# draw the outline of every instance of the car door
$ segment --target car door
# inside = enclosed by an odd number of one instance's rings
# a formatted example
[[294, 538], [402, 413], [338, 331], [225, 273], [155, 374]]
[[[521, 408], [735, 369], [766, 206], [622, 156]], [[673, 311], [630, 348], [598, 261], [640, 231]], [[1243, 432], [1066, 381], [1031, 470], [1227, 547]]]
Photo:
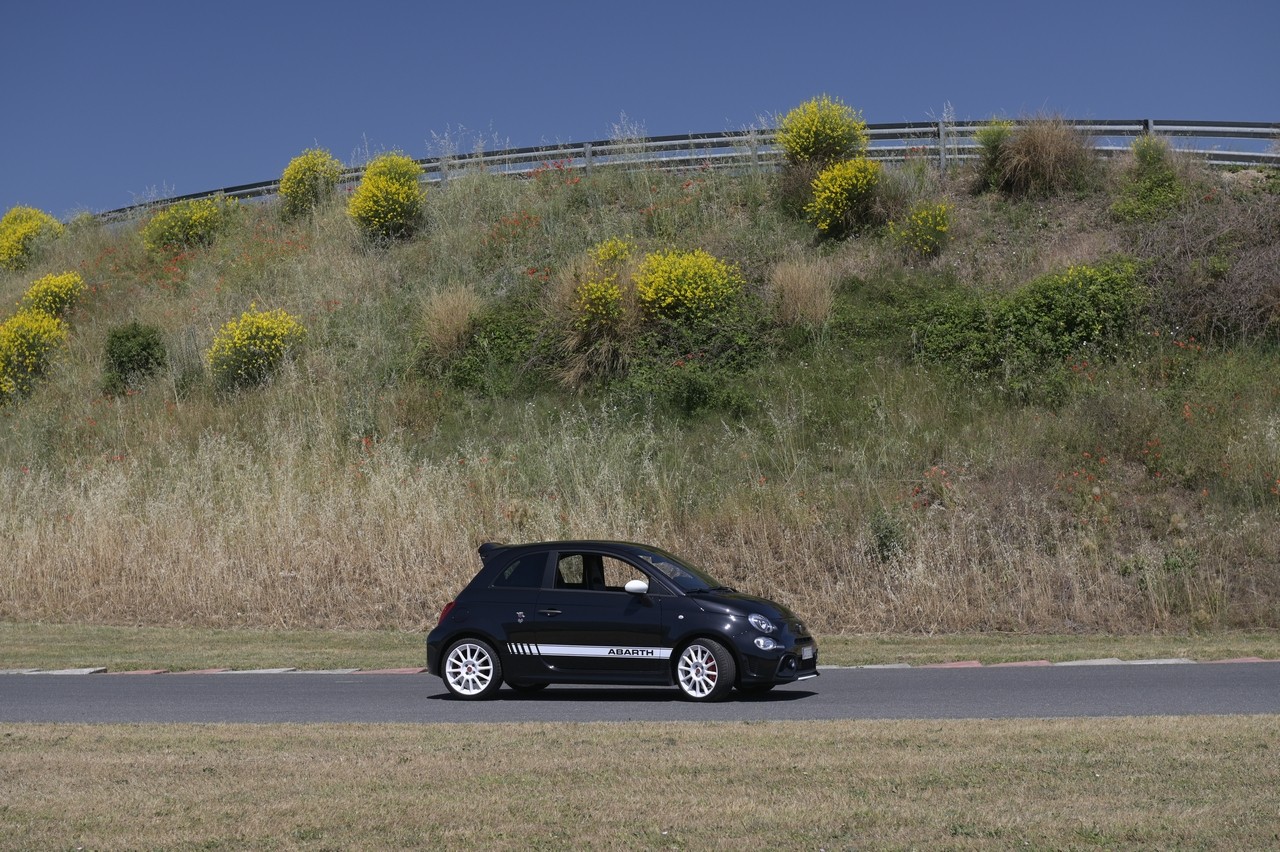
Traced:
[[545, 551], [537, 551], [515, 558], [495, 574], [483, 597], [483, 604], [478, 608], [492, 624], [481, 624], [505, 646], [501, 649], [506, 677], [517, 680], [523, 676], [542, 673], [543, 669], [532, 650], [536, 641], [536, 612], [538, 598], [547, 582], [551, 554]]
[[671, 650], [660, 645], [663, 594], [635, 594], [624, 590], [627, 579], [648, 577], [641, 569], [618, 556], [599, 551], [579, 550], [558, 552], [551, 585], [540, 593], [536, 610], [535, 634], [540, 658], [546, 668], [574, 680], [599, 676], [604, 680], [661, 682], [666, 680]]

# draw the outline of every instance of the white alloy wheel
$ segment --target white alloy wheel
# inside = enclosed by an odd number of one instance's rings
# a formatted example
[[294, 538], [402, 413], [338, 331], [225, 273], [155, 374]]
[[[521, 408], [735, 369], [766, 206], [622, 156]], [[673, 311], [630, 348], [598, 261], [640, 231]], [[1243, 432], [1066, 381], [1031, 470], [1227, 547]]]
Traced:
[[684, 696], [692, 701], [714, 701], [724, 697], [732, 689], [736, 671], [732, 656], [727, 649], [715, 641], [699, 639], [686, 646], [679, 656], [676, 667], [677, 683]]
[[445, 655], [443, 680], [450, 693], [462, 698], [473, 699], [490, 697], [500, 689], [502, 681], [501, 664], [494, 650], [481, 639], [465, 639], [451, 646]]

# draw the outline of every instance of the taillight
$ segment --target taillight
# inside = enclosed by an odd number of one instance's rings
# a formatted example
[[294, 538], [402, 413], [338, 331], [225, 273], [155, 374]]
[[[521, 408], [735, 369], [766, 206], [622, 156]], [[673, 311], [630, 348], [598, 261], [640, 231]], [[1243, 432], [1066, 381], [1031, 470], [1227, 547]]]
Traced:
[[438, 620], [438, 625], [444, 621], [456, 604], [456, 601], [451, 601], [444, 606]]

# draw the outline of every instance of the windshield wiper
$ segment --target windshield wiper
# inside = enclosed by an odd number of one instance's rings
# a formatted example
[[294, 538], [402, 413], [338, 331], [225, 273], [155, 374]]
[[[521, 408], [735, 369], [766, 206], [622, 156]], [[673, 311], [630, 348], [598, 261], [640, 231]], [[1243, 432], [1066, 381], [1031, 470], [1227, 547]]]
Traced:
[[720, 585], [712, 587], [707, 587], [689, 590], [690, 593], [711, 593], [720, 592], [737, 593], [737, 590], [731, 587], [724, 585]]

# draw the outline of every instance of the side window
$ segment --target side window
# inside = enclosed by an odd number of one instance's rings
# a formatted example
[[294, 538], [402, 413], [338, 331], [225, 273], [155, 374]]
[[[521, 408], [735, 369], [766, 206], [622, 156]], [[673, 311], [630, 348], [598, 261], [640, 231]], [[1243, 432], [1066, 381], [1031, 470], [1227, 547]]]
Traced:
[[526, 555], [511, 562], [496, 576], [491, 585], [494, 588], [539, 588], [542, 584], [544, 571], [547, 560], [546, 553]]
[[562, 554], [558, 560], [555, 582], [555, 588], [586, 589], [584, 565], [584, 558], [582, 554]]
[[623, 592], [627, 582], [634, 579], [649, 582], [645, 574], [625, 561], [608, 556], [603, 556], [603, 578], [605, 590]]

